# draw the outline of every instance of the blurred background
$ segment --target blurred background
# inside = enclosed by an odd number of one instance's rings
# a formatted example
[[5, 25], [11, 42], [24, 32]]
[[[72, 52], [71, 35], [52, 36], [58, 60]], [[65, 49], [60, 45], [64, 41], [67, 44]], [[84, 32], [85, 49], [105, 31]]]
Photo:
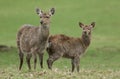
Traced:
[[[120, 0], [0, 0], [0, 45], [5, 45], [15, 47], [15, 49], [11, 51], [13, 54], [2, 53], [1, 51], [0, 55], [0, 59], [1, 67], [6, 67], [10, 64], [12, 69], [14, 66], [17, 68], [19, 62], [17, 53], [16, 44], [16, 35], [19, 28], [24, 24], [29, 24], [37, 26], [41, 25], [40, 24], [39, 22], [40, 20], [39, 16], [36, 14], [35, 10], [38, 6], [42, 11], [49, 11], [53, 6], [55, 9], [55, 13], [52, 17], [51, 19], [50, 32], [51, 35], [58, 34], [64, 34], [73, 37], [80, 37], [81, 35], [82, 30], [83, 29], [79, 28], [78, 22], [81, 22], [87, 25], [91, 23], [92, 22], [96, 22], [96, 25], [92, 32], [92, 42], [86, 54], [81, 60], [81, 67], [87, 69], [85, 68], [95, 69], [93, 68], [100, 69], [107, 69], [120, 70], [120, 20]], [[70, 60], [64, 60], [60, 59], [62, 60], [56, 62], [55, 67], [64, 69], [65, 63], [69, 69], [71, 66], [70, 62], [66, 62]], [[47, 53], [44, 58], [47, 59]], [[10, 61], [14, 61], [15, 62], [10, 62]], [[8, 56], [6, 59], [6, 55]], [[15, 59], [10, 59], [13, 58]]]
[[1, 33], [0, 40], [0, 44], [12, 46], [16, 46], [16, 34], [19, 28], [24, 24], [29, 24], [33, 25], [38, 26], [40, 25], [39, 20], [40, 22], [40, 18], [37, 15], [35, 11], [36, 7], [38, 7], [42, 10], [44, 11], [48, 11], [50, 8], [54, 7], [56, 10], [55, 14], [52, 18], [51, 23], [50, 33], [53, 34], [57, 34], [61, 33], [72, 36], [76, 37], [80, 37], [81, 33], [81, 28], [79, 28], [78, 22], [81, 22], [85, 24], [89, 24], [92, 22], [96, 22], [96, 26], [93, 30], [93, 39], [95, 44], [97, 43], [98, 45], [102, 43], [104, 45], [109, 43], [109, 44], [114, 42], [114, 46], [119, 45], [120, 42], [119, 40], [120, 36], [119, 37], [120, 30], [119, 24], [120, 25], [119, 19], [120, 20], [119, 14], [120, 14], [119, 8], [120, 10], [119, 1], [119, 0], [77, 0], [72, 0], [68, 1], [64, 0], [56, 1], [58, 0], [22, 0], [18, 1], [14, 0], [0, 0], [0, 35]]

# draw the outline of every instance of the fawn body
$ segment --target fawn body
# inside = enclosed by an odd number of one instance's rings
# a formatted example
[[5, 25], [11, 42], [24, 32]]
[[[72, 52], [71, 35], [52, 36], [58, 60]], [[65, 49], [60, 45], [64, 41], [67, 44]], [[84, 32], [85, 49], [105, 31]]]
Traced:
[[47, 61], [48, 67], [50, 69], [52, 69], [52, 65], [54, 61], [55, 61], [61, 57], [69, 58], [71, 59], [72, 69], [72, 73], [74, 70], [76, 66], [77, 68], [78, 73], [79, 71], [80, 56], [86, 51], [86, 50], [90, 44], [91, 38], [91, 32], [92, 28], [96, 25], [95, 24], [93, 21], [90, 25], [85, 25], [81, 23], [79, 23], [79, 26], [83, 29], [82, 34], [82, 36], [78, 38], [70, 37], [62, 34], [51, 36], [49, 37], [48, 42], [49, 44], [47, 48], [47, 51], [49, 55], [49, 57]]

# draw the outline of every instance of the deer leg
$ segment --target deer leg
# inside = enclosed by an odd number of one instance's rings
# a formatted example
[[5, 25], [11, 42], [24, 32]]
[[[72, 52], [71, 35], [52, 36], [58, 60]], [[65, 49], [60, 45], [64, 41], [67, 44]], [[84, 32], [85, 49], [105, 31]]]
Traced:
[[34, 69], [36, 69], [37, 57], [36, 53], [35, 55], [34, 53]]
[[76, 62], [77, 72], [79, 72], [79, 67], [80, 59], [79, 56], [76, 60]]
[[43, 55], [45, 54], [41, 53], [41, 55], [39, 52], [39, 59], [41, 68], [43, 68]]
[[76, 61], [74, 57], [71, 61], [72, 67], [72, 71], [73, 73], [76, 65]]
[[26, 59], [29, 70], [31, 70], [30, 60], [32, 56], [32, 54], [27, 54]]
[[47, 61], [48, 67], [50, 69], [52, 69], [53, 62], [60, 58], [62, 56], [56, 53], [50, 56], [49, 57]]
[[52, 58], [48, 58], [47, 60], [48, 68], [51, 69], [52, 69]]
[[19, 54], [20, 61], [19, 70], [21, 70], [23, 63], [23, 59], [24, 55], [21, 51]]

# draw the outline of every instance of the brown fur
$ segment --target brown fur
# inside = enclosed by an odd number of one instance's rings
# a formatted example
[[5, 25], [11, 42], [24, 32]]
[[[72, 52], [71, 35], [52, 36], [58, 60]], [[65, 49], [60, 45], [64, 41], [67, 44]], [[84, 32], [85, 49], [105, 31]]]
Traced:
[[37, 27], [30, 25], [27, 24], [22, 26], [19, 30], [17, 34], [17, 44], [19, 52], [20, 62], [19, 69], [20, 71], [23, 63], [23, 57], [25, 52], [27, 54], [26, 58], [29, 69], [29, 70], [31, 69], [30, 60], [33, 54], [34, 60], [34, 69], [36, 69], [37, 55], [38, 53], [39, 57], [41, 68], [43, 68], [43, 52], [46, 46], [47, 41], [48, 39], [49, 33], [50, 19], [51, 15], [53, 15], [55, 10], [54, 9], [53, 7], [48, 13], [44, 13], [40, 10], [37, 7], [36, 11], [38, 15], [39, 15], [41, 19], [40, 24], [41, 22], [41, 26]]
[[72, 59], [72, 72], [73, 72], [75, 67], [77, 67], [77, 71], [79, 72], [79, 68], [80, 56], [85, 52], [87, 48], [90, 44], [91, 38], [90, 40], [91, 36], [91, 31], [92, 29], [95, 25], [94, 21], [93, 23], [90, 24], [92, 25], [85, 25], [81, 23], [79, 23], [80, 26], [83, 30], [82, 35], [80, 38], [69, 37], [65, 35], [61, 34], [52, 36], [50, 36], [48, 41], [49, 45], [47, 48], [47, 51], [49, 55], [48, 61], [47, 59], [48, 67], [50, 69], [52, 69], [52, 66], [53, 62], [61, 57], [69, 58]]

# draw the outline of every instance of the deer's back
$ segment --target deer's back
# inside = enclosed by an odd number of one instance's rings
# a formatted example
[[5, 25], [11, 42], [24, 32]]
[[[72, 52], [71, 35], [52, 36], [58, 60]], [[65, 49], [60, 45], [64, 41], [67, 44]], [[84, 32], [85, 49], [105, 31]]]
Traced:
[[59, 53], [63, 54], [63, 58], [64, 57], [70, 58], [81, 54], [84, 53], [85, 49], [82, 42], [80, 38], [77, 38], [69, 37], [65, 35], [57, 35], [53, 36], [50, 36], [49, 40], [50, 46], [49, 48], [48, 48], [50, 52], [47, 53]]

